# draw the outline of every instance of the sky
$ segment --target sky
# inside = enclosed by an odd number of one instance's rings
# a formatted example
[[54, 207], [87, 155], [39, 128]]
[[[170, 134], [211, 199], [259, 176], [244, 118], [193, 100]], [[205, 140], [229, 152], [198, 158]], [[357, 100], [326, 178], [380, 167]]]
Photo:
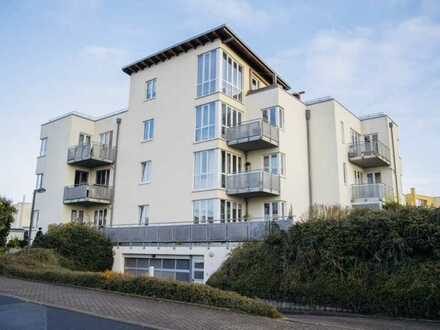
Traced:
[[129, 77], [120, 70], [123, 66], [177, 42], [224, 23], [231, 27], [252, 49], [270, 65], [296, 90], [305, 90], [305, 100], [326, 96], [333, 96], [358, 115], [381, 112], [387, 113], [399, 124], [404, 191], [414, 186], [420, 193], [440, 195], [440, 1], [432, 0], [299, 1], [204, 0], [148, 1], [85, 1], [3, 0], [0, 5], [0, 195], [20, 202], [24, 194], [30, 201], [35, 181], [36, 158], [39, 151], [40, 124], [63, 113], [78, 111], [92, 115], [99, 115], [125, 108], [128, 103]]

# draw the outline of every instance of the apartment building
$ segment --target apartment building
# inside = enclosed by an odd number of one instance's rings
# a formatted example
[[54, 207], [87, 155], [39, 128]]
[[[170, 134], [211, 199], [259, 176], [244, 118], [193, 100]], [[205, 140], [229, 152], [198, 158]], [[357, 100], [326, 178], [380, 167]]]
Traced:
[[415, 188], [413, 187], [414, 188], [410, 188], [410, 192], [406, 194], [405, 193], [406, 204], [411, 206], [426, 207], [440, 207], [440, 196], [432, 196], [419, 194], [417, 193]]
[[[334, 204], [350, 207], [380, 207], [386, 199], [401, 201], [401, 178], [398, 127], [386, 114], [359, 118], [334, 99], [330, 98], [306, 102], [260, 58], [228, 27], [223, 25], [172, 46], [133, 63], [121, 69], [130, 77], [129, 109], [97, 118], [77, 113], [69, 113], [42, 125], [41, 134], [42, 148], [37, 163], [37, 187], [44, 187], [47, 191], [36, 196], [36, 209], [39, 214], [39, 226], [45, 228], [51, 223], [75, 221], [113, 228], [109, 232], [114, 241], [125, 243], [115, 246], [114, 270], [144, 275], [150, 266], [156, 267], [156, 276], [181, 280], [205, 282], [242, 239], [234, 239], [227, 224], [235, 224], [250, 237], [251, 225], [269, 220], [278, 221], [304, 216], [312, 204]], [[229, 238], [216, 240], [211, 229], [217, 224], [224, 224], [222, 231]], [[176, 238], [182, 229], [189, 230], [184, 239]], [[206, 236], [195, 239], [194, 227]], [[161, 240], [164, 231], [168, 231], [169, 238]]]
[[30, 220], [31, 207], [31, 203], [25, 201], [25, 197], [24, 196], [22, 202], [19, 202], [12, 205], [16, 208], [16, 212], [14, 215], [14, 220], [11, 226], [7, 240], [11, 240], [16, 238], [20, 240], [24, 238], [24, 232], [29, 228]]

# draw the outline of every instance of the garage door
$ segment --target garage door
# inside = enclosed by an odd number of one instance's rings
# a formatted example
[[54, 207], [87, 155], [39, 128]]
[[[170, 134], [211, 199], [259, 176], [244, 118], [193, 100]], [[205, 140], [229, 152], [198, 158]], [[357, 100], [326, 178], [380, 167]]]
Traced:
[[161, 258], [141, 257], [125, 257], [124, 272], [137, 276], [148, 276], [148, 267], [153, 266], [154, 268], [154, 276], [158, 278], [189, 282], [191, 281], [191, 263], [190, 258], [186, 259]]

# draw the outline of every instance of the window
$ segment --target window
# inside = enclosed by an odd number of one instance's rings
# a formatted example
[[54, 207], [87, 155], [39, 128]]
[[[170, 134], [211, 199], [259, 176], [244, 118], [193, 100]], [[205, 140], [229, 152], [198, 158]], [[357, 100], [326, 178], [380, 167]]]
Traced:
[[360, 144], [361, 134], [360, 134], [354, 130], [352, 128], [351, 131], [351, 137], [352, 141], [351, 141], [353, 145], [357, 145]]
[[212, 223], [214, 222], [215, 212], [215, 205], [216, 199], [205, 199], [201, 200], [197, 200], [193, 201], [193, 220], [195, 224]]
[[341, 128], [341, 143], [344, 144], [345, 144], [345, 131], [344, 122], [342, 121], [340, 122]]
[[48, 139], [47, 138], [43, 138], [41, 139], [40, 150], [40, 157], [43, 156], [45, 156], [47, 153], [47, 143]]
[[97, 170], [96, 173], [96, 184], [99, 185], [103, 185], [108, 186], [109, 184], [110, 174], [110, 170], [108, 169], [104, 169], [106, 170]]
[[200, 189], [215, 188], [218, 186], [218, 182], [217, 177], [218, 177], [217, 156], [217, 150], [213, 149], [211, 150], [201, 151], [195, 153], [194, 180], [194, 189]]
[[76, 223], [83, 224], [84, 222], [84, 210], [72, 210], [71, 213], [71, 222]]
[[354, 174], [355, 184], [363, 184], [363, 173], [359, 171], [355, 170], [354, 169]]
[[367, 176], [367, 180], [368, 184], [378, 184], [382, 183], [381, 174], [381, 172], [376, 172], [374, 173], [368, 173]]
[[255, 90], [261, 88], [261, 82], [253, 73], [251, 76], [251, 84], [250, 88], [251, 90]]
[[88, 177], [89, 173], [85, 171], [76, 170], [75, 172], [74, 185], [76, 186], [81, 185], [88, 184]]
[[141, 167], [142, 171], [141, 174], [141, 183], [149, 183], [151, 182], [152, 170], [152, 161], [148, 160], [150, 161], [145, 161], [141, 163]]
[[228, 105], [224, 103], [222, 103], [222, 114], [221, 119], [222, 125], [221, 134], [222, 132], [222, 137], [225, 137], [226, 133], [226, 128], [240, 125], [242, 121], [242, 113], [239, 111]]
[[220, 199], [220, 218], [221, 222], [235, 222], [242, 221], [243, 219], [243, 208], [242, 203], [222, 199], [221, 201]]
[[156, 98], [156, 91], [157, 79], [151, 79], [146, 82], [146, 94], [145, 99], [147, 100], [151, 100], [155, 98]]
[[108, 132], [101, 133], [99, 136], [100, 144], [111, 146], [112, 144], [112, 138], [113, 132], [111, 131], [106, 131]]
[[217, 125], [217, 113], [216, 109], [217, 105], [217, 102], [212, 102], [207, 104], [196, 107], [196, 124], [195, 141], [201, 141], [211, 139], [217, 137], [216, 131]]
[[149, 205], [140, 205], [139, 208], [139, 224], [142, 225], [148, 225], [149, 223], [149, 219], [150, 209]]
[[79, 145], [90, 145], [91, 143], [91, 136], [87, 134], [83, 133], [80, 133], [79, 138]]
[[275, 220], [286, 217], [285, 216], [285, 209], [286, 203], [283, 201], [278, 201], [274, 202], [264, 203], [264, 216], [266, 220]]
[[36, 177], [36, 189], [40, 189], [43, 188], [43, 174], [37, 174]]
[[275, 106], [270, 108], [264, 109], [262, 111], [262, 115], [263, 119], [272, 125], [272, 126], [282, 128], [284, 127], [284, 109], [278, 106]]
[[144, 141], [149, 141], [153, 139], [154, 135], [154, 119], [150, 119], [145, 121], [144, 122], [144, 135], [143, 137]]
[[242, 91], [243, 71], [242, 67], [225, 52], [223, 52], [222, 61], [222, 92], [226, 95], [231, 97], [241, 102], [242, 100]]
[[107, 209], [105, 208], [106, 209], [101, 209], [95, 210], [94, 215], [94, 224], [95, 226], [104, 227], [106, 226], [107, 216]]
[[216, 84], [217, 86], [217, 50], [212, 50], [212, 51], [202, 54], [198, 56], [198, 62], [197, 85], [197, 96], [199, 97], [208, 95], [213, 93], [217, 91]]
[[221, 186], [223, 189], [226, 185], [226, 175], [241, 172], [242, 168], [242, 164], [243, 162], [241, 156], [236, 155], [222, 150], [221, 153]]
[[264, 160], [263, 161], [264, 165], [264, 169], [265, 171], [275, 175], [285, 175], [286, 162], [285, 155], [286, 154], [280, 153], [275, 153], [268, 155], [264, 156]]

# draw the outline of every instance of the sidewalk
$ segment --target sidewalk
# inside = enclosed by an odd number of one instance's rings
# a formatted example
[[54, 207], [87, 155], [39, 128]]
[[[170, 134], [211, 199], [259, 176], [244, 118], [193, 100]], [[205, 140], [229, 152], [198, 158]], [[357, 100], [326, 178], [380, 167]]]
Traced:
[[[186, 304], [161, 301], [127, 296], [79, 288], [67, 287], [36, 282], [0, 277], [0, 294], [8, 295], [20, 298], [27, 301], [107, 318], [158, 329], [281, 329], [302, 329], [300, 330], [325, 329], [321, 326], [317, 326], [300, 322], [290, 322], [286, 320], [277, 320], [222, 310], [207, 308]], [[338, 329], [337, 327], [324, 328], [328, 329]]]

